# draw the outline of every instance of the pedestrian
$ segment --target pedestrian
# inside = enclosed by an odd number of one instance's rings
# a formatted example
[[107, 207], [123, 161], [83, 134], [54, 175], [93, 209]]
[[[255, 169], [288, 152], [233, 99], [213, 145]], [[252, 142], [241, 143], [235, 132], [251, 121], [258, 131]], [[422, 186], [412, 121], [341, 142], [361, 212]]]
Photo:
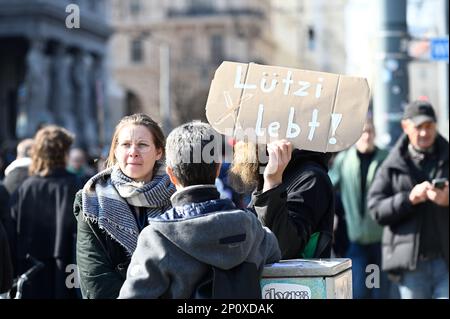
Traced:
[[106, 169], [91, 178], [85, 185], [82, 191], [78, 192], [74, 205], [74, 212], [78, 222], [77, 244], [76, 251], [80, 280], [80, 286], [83, 298], [117, 298], [121, 287], [125, 279], [128, 266], [132, 254], [136, 248], [138, 235], [148, 223], [148, 218], [160, 215], [170, 208], [170, 196], [176, 191], [165, 171], [163, 162], [165, 143], [165, 138], [159, 125], [148, 116], [144, 114], [134, 114], [123, 118], [116, 127], [112, 140]]
[[[292, 150], [292, 144], [284, 139], [264, 145], [256, 146], [267, 148], [269, 158], [262, 175], [261, 173], [261, 161], [257, 158], [258, 150], [255, 145], [251, 143], [239, 142], [235, 145], [234, 160], [230, 175], [236, 188], [242, 191], [255, 187], [250, 205], [256, 212], [263, 225], [269, 227], [276, 236], [278, 240], [283, 259], [310, 258], [330, 258], [331, 252], [335, 200], [333, 188], [328, 173], [328, 164], [331, 154], [315, 152], [297, 149]], [[242, 187], [236, 186], [242, 183]]]
[[34, 141], [30, 138], [25, 139], [18, 143], [16, 150], [16, 158], [11, 164], [6, 167], [5, 172], [4, 184], [7, 190], [10, 195], [14, 193], [29, 175], [29, 167], [31, 163], [31, 151]]
[[[0, 242], [0, 245], [3, 245], [2, 252], [4, 259], [2, 262], [4, 271], [0, 273], [0, 277], [4, 275], [4, 278], [12, 277], [14, 273], [14, 268], [16, 267], [13, 253], [16, 249], [15, 245], [16, 237], [14, 220], [13, 220], [11, 215], [10, 196], [6, 188], [2, 182], [0, 182], [0, 223], [2, 227], [2, 242]], [[6, 246], [8, 246], [8, 251], [6, 251]], [[6, 272], [9, 271], [10, 275]], [[7, 281], [3, 281], [4, 283]]]
[[381, 281], [382, 287], [370, 289], [366, 286], [365, 279], [367, 275], [365, 268], [369, 265], [381, 266], [381, 244], [382, 228], [369, 214], [366, 201], [367, 193], [379, 167], [388, 154], [386, 150], [378, 148], [375, 144], [375, 129], [371, 117], [366, 119], [361, 136], [354, 146], [349, 149], [338, 154], [329, 173], [334, 186], [339, 191], [344, 209], [348, 235], [350, 241], [348, 249], [344, 256], [352, 260], [353, 299], [388, 297], [381, 292], [389, 291], [387, 279]]
[[[209, 124], [198, 122], [191, 122], [174, 129], [168, 136], [166, 150], [167, 172], [177, 191], [171, 198], [173, 208], [162, 215], [153, 219], [140, 235], [137, 248], [133, 255], [126, 280], [120, 292], [120, 298], [193, 298], [200, 297], [225, 299], [230, 298], [261, 298], [260, 283], [259, 283], [264, 264], [279, 261], [280, 253], [276, 238], [268, 229], [263, 227], [255, 215], [251, 212], [238, 209], [231, 199], [221, 199], [218, 191], [214, 184], [220, 170], [220, 162], [216, 153], [209, 158], [204, 158], [210, 154], [204, 151], [220, 137]], [[199, 163], [194, 160], [197, 152], [203, 156]]]
[[69, 157], [67, 169], [71, 172], [77, 175], [83, 186], [95, 173], [88, 167], [87, 162], [86, 153], [83, 149], [79, 148], [72, 148], [69, 153]]
[[81, 186], [76, 176], [66, 170], [68, 153], [74, 137], [70, 132], [59, 126], [51, 125], [41, 129], [35, 134], [32, 150], [32, 161], [29, 168], [29, 176], [22, 184], [12, 198], [12, 216], [16, 224], [17, 236], [16, 257], [17, 255], [18, 274], [25, 273], [32, 265], [26, 257], [29, 254], [44, 264], [44, 268], [32, 279], [30, 284], [24, 286], [22, 298], [43, 298], [47, 299], [62, 298], [76, 298], [76, 291], [66, 286], [67, 267], [74, 264], [75, 228], [75, 220], [72, 214], [73, 202], [77, 191]]
[[13, 282], [13, 269], [11, 256], [9, 242], [8, 237], [6, 231], [3, 226], [2, 220], [0, 218], [0, 299], [2, 299], [2, 295], [8, 293], [12, 286]]
[[[370, 189], [368, 198], [369, 209], [374, 219], [383, 226], [382, 253], [382, 268], [389, 273], [390, 278], [398, 283], [401, 299], [420, 298], [449, 298], [449, 215], [448, 211], [449, 199], [448, 172], [449, 168], [449, 144], [436, 130], [436, 116], [432, 105], [426, 101], [414, 101], [406, 107], [401, 125], [404, 133], [399, 139], [380, 168]], [[437, 178], [445, 178], [447, 182], [435, 183], [431, 182]]]

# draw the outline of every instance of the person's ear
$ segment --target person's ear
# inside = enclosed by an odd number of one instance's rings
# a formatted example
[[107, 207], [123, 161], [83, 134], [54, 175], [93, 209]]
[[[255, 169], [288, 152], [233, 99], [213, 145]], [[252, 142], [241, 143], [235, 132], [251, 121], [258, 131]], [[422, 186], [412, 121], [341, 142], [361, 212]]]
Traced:
[[180, 184], [179, 183], [176, 177], [174, 176], [172, 168], [168, 166], [166, 166], [166, 172], [168, 175], [172, 184], [176, 186]]
[[156, 160], [160, 160], [161, 159], [163, 154], [163, 150], [161, 148], [157, 148], [156, 151]]
[[402, 120], [401, 122], [401, 126], [403, 130], [404, 133], [407, 133], [409, 127], [409, 123], [410, 124], [408, 120]]

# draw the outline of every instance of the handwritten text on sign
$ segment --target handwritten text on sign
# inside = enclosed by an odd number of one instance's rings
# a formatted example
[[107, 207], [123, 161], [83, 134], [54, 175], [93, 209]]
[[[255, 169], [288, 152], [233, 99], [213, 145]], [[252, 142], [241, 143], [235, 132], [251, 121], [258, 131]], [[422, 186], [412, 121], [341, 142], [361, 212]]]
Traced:
[[253, 131], [257, 141], [287, 138], [297, 147], [318, 151], [336, 151], [344, 149], [353, 144], [360, 136], [369, 101], [369, 90], [365, 79], [320, 72], [316, 72], [261, 65], [224, 62], [217, 70], [211, 86], [206, 109], [206, 114], [210, 123], [215, 129], [223, 134], [239, 137], [239, 133]]

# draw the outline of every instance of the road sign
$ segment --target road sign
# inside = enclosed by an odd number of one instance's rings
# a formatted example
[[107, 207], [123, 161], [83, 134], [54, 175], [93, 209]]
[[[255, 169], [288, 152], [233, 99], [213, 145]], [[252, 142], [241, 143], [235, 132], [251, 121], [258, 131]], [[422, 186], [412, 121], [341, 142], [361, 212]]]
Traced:
[[431, 60], [440, 61], [449, 61], [449, 39], [447, 38], [434, 38], [430, 40], [430, 58]]

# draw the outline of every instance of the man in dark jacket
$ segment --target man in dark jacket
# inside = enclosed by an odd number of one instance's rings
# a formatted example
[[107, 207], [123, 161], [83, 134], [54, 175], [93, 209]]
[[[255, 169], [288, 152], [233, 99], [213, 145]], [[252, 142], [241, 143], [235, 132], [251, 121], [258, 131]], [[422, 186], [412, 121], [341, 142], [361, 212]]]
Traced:
[[[448, 142], [437, 133], [435, 113], [430, 103], [423, 101], [414, 101], [406, 107], [402, 127], [405, 134], [401, 137], [379, 170], [368, 195], [370, 213], [384, 228], [382, 243], [382, 268], [390, 273], [390, 277], [398, 281], [401, 298], [448, 298], [449, 278], [449, 216], [448, 212], [449, 198], [448, 173], [449, 165], [448, 161], [449, 157]], [[442, 186], [431, 183], [434, 178], [444, 178], [448, 180]]]

